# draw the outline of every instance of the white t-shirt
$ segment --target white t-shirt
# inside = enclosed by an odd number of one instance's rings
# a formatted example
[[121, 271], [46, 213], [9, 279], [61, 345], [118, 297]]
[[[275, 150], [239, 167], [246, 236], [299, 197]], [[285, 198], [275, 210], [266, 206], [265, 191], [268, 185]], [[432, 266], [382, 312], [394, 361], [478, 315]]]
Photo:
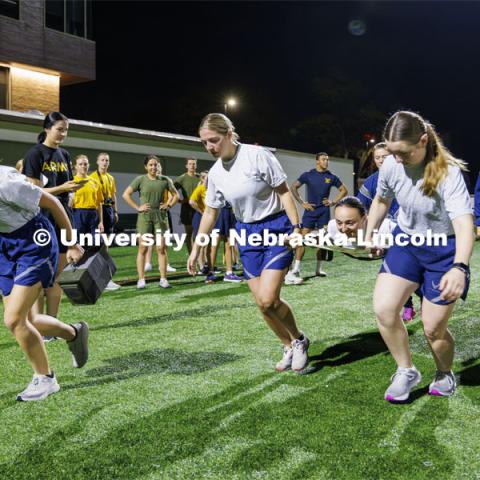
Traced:
[[[341, 241], [341, 239], [346, 238], [346, 235], [341, 233], [338, 228], [335, 219], [331, 219], [327, 226], [327, 230], [328, 234], [333, 241]], [[389, 218], [385, 218], [379, 228], [378, 231], [379, 234], [388, 234], [393, 233], [394, 229], [396, 228], [397, 224], [390, 219]], [[366, 228], [365, 226], [364, 233], [363, 237], [365, 237]]]
[[36, 216], [40, 211], [39, 204], [42, 193], [42, 190], [28, 181], [25, 176], [21, 174], [13, 168], [4, 166], [0, 166], [0, 233], [9, 233], [14, 231], [23, 226]]
[[263, 147], [245, 144], [240, 144], [234, 157], [228, 163], [218, 159], [209, 171], [206, 204], [212, 208], [223, 208], [226, 202], [230, 203], [237, 219], [241, 222], [249, 223], [259, 221], [268, 216], [282, 211], [283, 207], [279, 196], [273, 189], [286, 181], [287, 177], [280, 163], [272, 153]]
[[424, 165], [408, 168], [401, 163], [397, 163], [391, 154], [385, 160], [380, 171], [377, 190], [377, 195], [384, 198], [396, 198], [400, 206], [397, 222], [402, 231], [410, 235], [417, 233], [426, 234], [427, 230], [431, 229], [432, 233], [444, 233], [448, 235], [454, 234], [452, 220], [466, 214], [472, 214], [472, 208], [469, 194], [459, 166], [449, 164], [447, 177], [441, 181], [434, 196], [430, 197], [423, 194], [420, 188], [423, 183]]

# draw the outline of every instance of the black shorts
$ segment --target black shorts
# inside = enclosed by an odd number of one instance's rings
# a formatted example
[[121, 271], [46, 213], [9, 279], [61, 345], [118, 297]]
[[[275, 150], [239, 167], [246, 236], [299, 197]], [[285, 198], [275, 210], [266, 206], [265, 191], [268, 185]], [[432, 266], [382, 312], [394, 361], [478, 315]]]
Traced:
[[181, 207], [180, 220], [183, 225], [192, 225], [192, 221], [195, 210], [188, 204], [182, 204]]
[[[49, 210], [42, 210], [42, 212], [48, 219], [52, 224], [54, 228], [58, 244], [60, 254], [64, 254], [68, 251], [68, 246], [62, 244], [61, 240], [61, 236], [60, 227], [56, 224], [54, 219]], [[64, 199], [59, 197], [57, 197], [60, 201], [73, 227], [74, 223], [73, 218], [73, 213], [72, 209], [68, 205], [68, 199]]]
[[103, 218], [104, 232], [108, 234], [113, 233], [114, 233], [115, 220], [115, 216], [113, 206], [111, 205], [103, 205]]

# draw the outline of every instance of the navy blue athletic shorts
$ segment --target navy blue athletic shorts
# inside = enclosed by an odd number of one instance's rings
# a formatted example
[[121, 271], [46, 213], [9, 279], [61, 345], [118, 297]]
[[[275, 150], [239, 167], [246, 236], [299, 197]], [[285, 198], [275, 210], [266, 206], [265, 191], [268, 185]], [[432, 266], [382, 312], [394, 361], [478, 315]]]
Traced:
[[[442, 305], [446, 305], [453, 302], [445, 301], [440, 298], [441, 293], [439, 287], [442, 276], [450, 270], [454, 260], [456, 244], [454, 235], [447, 238], [447, 245], [443, 246], [414, 246], [410, 242], [405, 246], [394, 245], [389, 248], [380, 270], [380, 273], [389, 273], [419, 284], [418, 293], [434, 304]], [[469, 283], [467, 282], [461, 298], [465, 301], [469, 288]], [[394, 230], [393, 235], [404, 234], [398, 226]]]
[[[246, 246], [238, 245], [240, 256], [244, 271], [244, 275], [247, 280], [253, 278], [260, 276], [262, 271], [266, 269], [282, 270], [289, 267], [293, 259], [294, 255], [293, 251], [287, 246], [276, 245], [270, 246], [261, 244], [260, 246], [252, 245], [247, 242]], [[245, 230], [247, 240], [249, 235], [255, 233], [262, 234], [266, 230], [273, 234], [277, 235], [281, 233], [290, 234], [293, 230], [292, 225], [285, 212], [283, 211], [265, 218], [260, 221], [252, 223], [247, 223], [237, 222], [235, 228], [239, 236]]]
[[[41, 213], [23, 226], [11, 233], [0, 233], [0, 290], [4, 296], [9, 296], [14, 284], [25, 286], [32, 286], [40, 281], [44, 289], [53, 286], [58, 262], [59, 249], [54, 228], [50, 221]], [[51, 240], [43, 246], [37, 245], [34, 240], [34, 234], [39, 230], [45, 230], [44, 236], [36, 238], [40, 240], [48, 234]]]

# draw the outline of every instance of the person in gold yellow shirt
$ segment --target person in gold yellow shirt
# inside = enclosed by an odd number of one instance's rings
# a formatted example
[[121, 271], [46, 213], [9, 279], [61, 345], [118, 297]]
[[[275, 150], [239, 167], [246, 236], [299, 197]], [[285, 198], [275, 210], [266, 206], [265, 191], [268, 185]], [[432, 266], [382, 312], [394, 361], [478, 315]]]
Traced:
[[[105, 152], [102, 152], [97, 155], [97, 168], [90, 176], [100, 184], [104, 199], [102, 206], [104, 232], [108, 234], [113, 234], [115, 224], [119, 221], [116, 193], [116, 185], [114, 177], [108, 172], [110, 164], [110, 158], [109, 154]], [[105, 290], [110, 291], [116, 290], [120, 288], [120, 285], [110, 280]]]
[[76, 174], [73, 181], [84, 184], [81, 188], [75, 192], [72, 202], [74, 226], [78, 233], [86, 233], [95, 234], [95, 230], [104, 231], [102, 205], [104, 198], [100, 184], [88, 174], [89, 162], [87, 155], [78, 155], [75, 159], [75, 166]]
[[102, 208], [104, 229], [105, 233], [114, 233], [114, 226], [118, 221], [118, 209], [116, 200], [116, 186], [114, 177], [108, 172], [110, 161], [109, 153], [102, 152], [97, 155], [97, 169], [90, 176], [100, 184], [104, 199]]

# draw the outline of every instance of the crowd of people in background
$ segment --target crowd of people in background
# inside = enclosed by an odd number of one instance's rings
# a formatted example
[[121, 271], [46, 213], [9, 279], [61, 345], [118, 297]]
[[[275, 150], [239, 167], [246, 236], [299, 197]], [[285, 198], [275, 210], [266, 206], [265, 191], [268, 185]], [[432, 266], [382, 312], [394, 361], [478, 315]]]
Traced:
[[[180, 221], [185, 232], [188, 254], [187, 269], [190, 274], [202, 273], [207, 284], [219, 281], [217, 263], [219, 247], [225, 262], [224, 282], [246, 282], [265, 321], [283, 346], [283, 355], [275, 369], [301, 371], [307, 366], [310, 341], [298, 325], [291, 306], [280, 296], [282, 285], [302, 285], [301, 264], [306, 248], [292, 249], [286, 245], [229, 245], [229, 231], [265, 232], [306, 235], [322, 228], [333, 238], [341, 234], [353, 239], [361, 228], [371, 241], [373, 229], [410, 235], [431, 229], [448, 235], [449, 245], [427, 252], [413, 245], [388, 248], [374, 290], [374, 307], [379, 330], [398, 367], [384, 396], [388, 401], [404, 401], [422, 377], [412, 362], [404, 323], [416, 317], [411, 296], [415, 291], [420, 298], [425, 333], [438, 371], [429, 389], [431, 395], [451, 396], [456, 386], [452, 369], [454, 342], [446, 326], [456, 300], [467, 296], [470, 275], [469, 262], [473, 246], [472, 208], [462, 173], [466, 165], [447, 151], [430, 123], [412, 112], [398, 112], [386, 123], [385, 141], [372, 147], [372, 171], [354, 198], [337, 175], [329, 170], [329, 156], [325, 151], [315, 155], [315, 167], [303, 173], [289, 186], [284, 169], [269, 149], [241, 143], [232, 123], [224, 114], [209, 114], [200, 122], [199, 137], [206, 150], [216, 160], [211, 169], [197, 173], [197, 159], [188, 157], [185, 164], [186, 172], [174, 179], [162, 174], [161, 158], [149, 153], [142, 162], [145, 173], [134, 178], [121, 196], [137, 214], [136, 233], [156, 235], [160, 289], [172, 288], [166, 275], [176, 269], [169, 265], [165, 234], [174, 228], [169, 210], [180, 201]], [[105, 151], [97, 154], [95, 171], [89, 174], [90, 160], [84, 153], [72, 159], [62, 145], [68, 134], [68, 119], [58, 111], [46, 115], [38, 141], [17, 164], [18, 173], [7, 167], [0, 167], [0, 237], [2, 261], [11, 268], [0, 276], [0, 284], [5, 306], [5, 320], [32, 365], [34, 376], [27, 388], [16, 397], [20, 400], [40, 400], [59, 389], [41, 338], [59, 337], [67, 341], [76, 368], [84, 365], [88, 357], [88, 325], [84, 322], [68, 325], [57, 320], [62, 291], [56, 280], [69, 261], [78, 261], [84, 252], [80, 246], [65, 247], [60, 240], [60, 228], [71, 238], [73, 226], [79, 233], [114, 232], [119, 218], [115, 179], [109, 171], [110, 157]], [[146, 272], [152, 269], [152, 249], [140, 238], [136, 261], [138, 290], [147, 287]], [[41, 226], [52, 232], [53, 241], [49, 249], [40, 249], [31, 242], [32, 229]], [[315, 277], [327, 277], [321, 262], [332, 259], [332, 251], [317, 248]], [[209, 234], [215, 227], [222, 243], [199, 246], [195, 236]], [[475, 188], [475, 233], [480, 237], [480, 175]], [[121, 285], [111, 281], [106, 290], [117, 290]], [[241, 260], [243, 275], [233, 269]], [[301, 222], [296, 204], [304, 210]], [[305, 184], [306, 197], [299, 190]], [[373, 247], [374, 255], [384, 253]], [[331, 200], [332, 188], [338, 190]]]

